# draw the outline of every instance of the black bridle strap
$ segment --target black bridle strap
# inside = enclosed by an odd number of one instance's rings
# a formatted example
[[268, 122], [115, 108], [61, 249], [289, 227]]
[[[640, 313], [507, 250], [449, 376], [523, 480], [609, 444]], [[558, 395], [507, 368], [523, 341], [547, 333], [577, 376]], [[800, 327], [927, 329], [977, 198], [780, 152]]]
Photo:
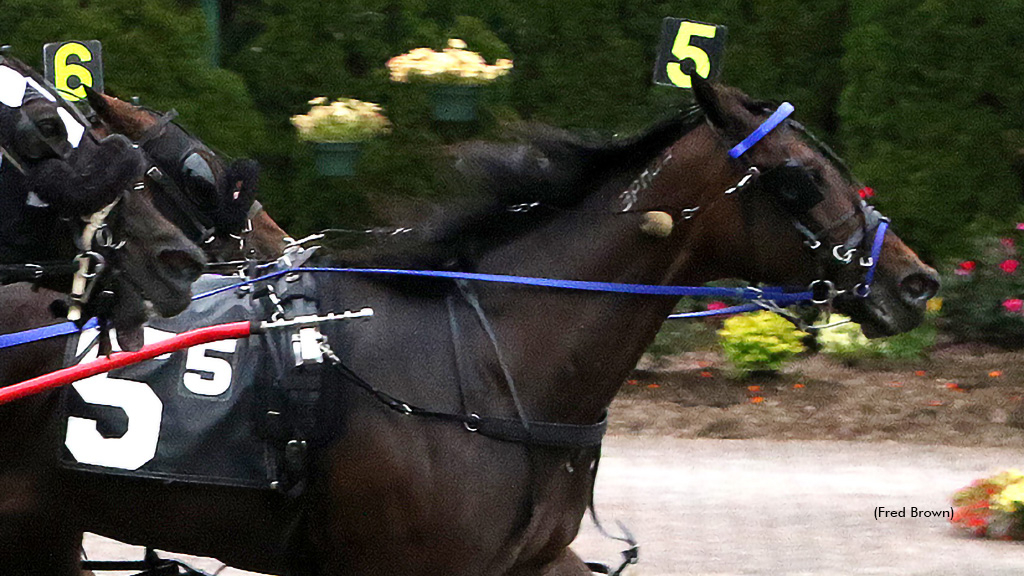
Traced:
[[147, 129], [136, 143], [139, 147], [144, 147], [153, 139], [161, 135], [168, 124], [169, 124], [178, 116], [178, 112], [174, 109], [171, 110], [162, 115], [153, 113], [160, 119], [154, 125]]
[[376, 388], [342, 364], [333, 361], [330, 365], [347, 380], [367, 392], [390, 409], [402, 414], [462, 424], [467, 430], [497, 440], [545, 447], [578, 449], [600, 446], [607, 429], [607, 415], [599, 423], [588, 425], [580, 425], [535, 421], [528, 421], [528, 431], [519, 419], [511, 419], [472, 415], [468, 416], [428, 410], [408, 404], [393, 396]]
[[0, 265], [0, 286], [22, 282], [36, 282], [59, 278], [71, 278], [77, 269], [77, 265], [73, 262], [55, 261], [53, 262], [13, 264], [6, 264]]
[[198, 242], [205, 242], [213, 236], [215, 232], [213, 223], [201, 213], [192, 200], [184, 194], [172, 178], [167, 175], [154, 164], [146, 171], [146, 175], [168, 192], [159, 196], [169, 202], [168, 207], [178, 213], [174, 216], [168, 216], [172, 222], [177, 222], [177, 218], [183, 219], [193, 229], [185, 231], [183, 227], [184, 221], [177, 226], [182, 229], [191, 240]]

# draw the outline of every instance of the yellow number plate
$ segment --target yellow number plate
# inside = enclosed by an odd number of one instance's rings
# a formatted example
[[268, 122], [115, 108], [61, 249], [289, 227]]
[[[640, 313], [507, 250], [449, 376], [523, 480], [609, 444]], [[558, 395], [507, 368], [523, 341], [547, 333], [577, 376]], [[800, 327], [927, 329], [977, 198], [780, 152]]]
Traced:
[[656, 84], [688, 89], [692, 87], [691, 74], [697, 74], [706, 79], [715, 79], [720, 74], [727, 28], [723, 26], [675, 18], [664, 18], [662, 25], [662, 34], [653, 78]]
[[102, 49], [100, 41], [92, 40], [90, 41], [69, 41], [45, 44], [43, 53], [45, 77], [65, 99], [72, 102], [84, 99], [86, 95], [84, 87], [88, 86], [99, 92], [103, 91]]

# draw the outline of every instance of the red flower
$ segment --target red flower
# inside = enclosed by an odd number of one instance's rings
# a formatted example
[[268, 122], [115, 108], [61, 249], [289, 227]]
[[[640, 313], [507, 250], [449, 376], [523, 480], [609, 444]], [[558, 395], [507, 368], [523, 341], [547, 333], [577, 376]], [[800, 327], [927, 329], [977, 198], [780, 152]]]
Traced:
[[858, 191], [860, 198], [865, 200], [871, 198], [875, 196], [875, 191], [870, 187], [865, 186]]
[[969, 260], [961, 262], [955, 272], [958, 275], [968, 275], [973, 272], [976, 267], [976, 262]]
[[1002, 271], [1007, 274], [1012, 274], [1016, 271], [1019, 266], [1019, 261], [1012, 259], [1007, 259], [999, 264]]
[[1024, 309], [1024, 300], [1020, 299], [1013, 298], [1004, 300], [1002, 304], [1006, 311], [1013, 313], [1021, 312], [1022, 309]]
[[712, 311], [716, 310], [720, 310], [725, 308], [728, 306], [724, 302], [718, 301], [713, 301], [707, 305], [707, 310]]

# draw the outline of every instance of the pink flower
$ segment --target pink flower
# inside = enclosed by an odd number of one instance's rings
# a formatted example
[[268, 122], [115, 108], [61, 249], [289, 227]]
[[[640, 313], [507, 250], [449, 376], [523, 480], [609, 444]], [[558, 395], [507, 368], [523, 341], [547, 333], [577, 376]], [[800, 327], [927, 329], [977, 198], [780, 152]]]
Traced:
[[1012, 259], [1007, 259], [999, 264], [1002, 271], [1007, 274], [1012, 274], [1016, 271], [1019, 266], [1019, 261]]
[[955, 271], [955, 275], [969, 275], [976, 268], [976, 262], [967, 260], [960, 263]]
[[724, 302], [718, 301], [713, 301], [707, 305], [707, 310], [712, 311], [716, 310], [720, 310], [725, 308], [728, 306]]
[[1024, 222], [1020, 222], [1016, 224], [1016, 229], [1019, 230], [1024, 230]]
[[1015, 299], [1010, 299], [1004, 300], [1002, 304], [1005, 309], [1009, 312], [1014, 313], [1020, 312], [1024, 307], [1024, 300], [1013, 298]]
[[1011, 249], [1015, 247], [1015, 243], [1013, 239], [1009, 238], [1004, 238], [999, 240], [1002, 246], [1006, 248]]

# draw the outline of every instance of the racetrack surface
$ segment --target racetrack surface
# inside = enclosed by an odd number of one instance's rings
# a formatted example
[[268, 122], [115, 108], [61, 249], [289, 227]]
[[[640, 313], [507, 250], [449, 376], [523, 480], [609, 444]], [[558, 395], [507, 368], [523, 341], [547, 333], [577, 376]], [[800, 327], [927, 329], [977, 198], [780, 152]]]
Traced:
[[[692, 574], [708, 576], [759, 575], [821, 576], [868, 575], [1004, 576], [1024, 574], [1024, 547], [1017, 543], [979, 540], [958, 535], [944, 518], [911, 518], [912, 509], [949, 510], [949, 494], [980, 476], [1021, 464], [1021, 451], [1004, 448], [970, 448], [892, 443], [833, 442], [778, 442], [758, 440], [701, 440], [619, 435], [607, 438], [596, 490], [598, 512], [609, 531], [617, 531], [616, 520], [628, 526], [640, 542], [640, 563], [626, 573], [645, 576]], [[574, 548], [584, 559], [616, 564], [623, 544], [602, 538], [587, 519]], [[140, 550], [88, 534], [85, 549], [95, 559], [141, 558]], [[874, 519], [876, 506], [897, 511], [906, 508], [906, 517]], [[203, 559], [193, 564], [211, 573], [222, 564]], [[240, 576], [252, 573], [225, 568], [219, 576]]]

